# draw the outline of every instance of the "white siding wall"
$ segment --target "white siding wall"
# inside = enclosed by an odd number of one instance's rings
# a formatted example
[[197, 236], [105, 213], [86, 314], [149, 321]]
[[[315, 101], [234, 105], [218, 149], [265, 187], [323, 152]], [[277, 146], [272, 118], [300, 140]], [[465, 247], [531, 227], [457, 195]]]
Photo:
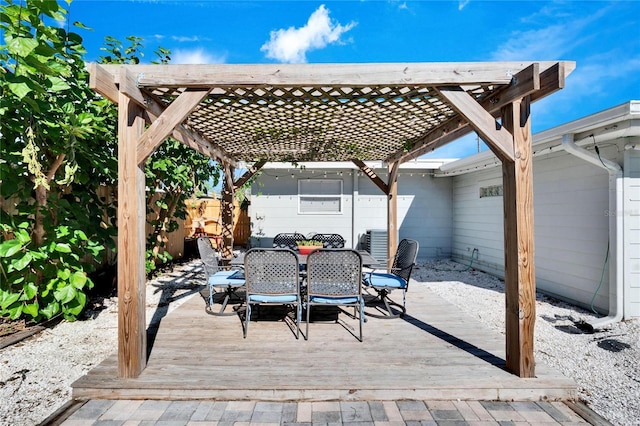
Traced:
[[[599, 290], [607, 250], [608, 230], [608, 174], [602, 169], [562, 152], [535, 157], [533, 166], [534, 182], [534, 216], [536, 281], [538, 289], [565, 299], [572, 299], [585, 306], [589, 306], [596, 293], [594, 305], [605, 313], [608, 309], [608, 274], [606, 270]], [[503, 197], [479, 197], [480, 187], [502, 184], [501, 167], [489, 169], [454, 177], [453, 200], [453, 258], [464, 263], [470, 262], [473, 250], [478, 249], [473, 262], [474, 267], [504, 277], [503, 234]]]
[[490, 197], [480, 198], [480, 188], [501, 184], [501, 172], [499, 168], [495, 168], [459, 176], [454, 178], [453, 194], [453, 229], [452, 258], [466, 264], [471, 263], [473, 254], [473, 264], [488, 272], [501, 276], [503, 275], [504, 258], [503, 253], [503, 220], [502, 197]]
[[293, 169], [289, 171], [283, 170], [267, 170], [261, 174], [252, 187], [252, 195], [250, 209], [252, 228], [252, 235], [261, 239], [260, 245], [270, 247], [274, 236], [279, 233], [287, 233], [296, 232], [306, 235], [313, 233], [337, 233], [341, 235], [347, 240], [346, 247], [352, 247], [351, 229], [352, 215], [352, 178], [346, 169], [341, 177], [336, 171], [329, 174], [326, 179], [338, 179], [343, 181], [342, 213], [338, 214], [298, 214], [298, 179], [325, 179], [322, 174], [306, 172]]
[[624, 314], [625, 318], [640, 317], [640, 151], [636, 150], [626, 150], [624, 156], [624, 172], [625, 179], [624, 190], [625, 197], [624, 216], [624, 225], [625, 245], [624, 249], [625, 257], [625, 299]]
[[[342, 169], [344, 210], [341, 215], [298, 215], [297, 200], [297, 178], [321, 178], [324, 172], [317, 170], [295, 170], [293, 180], [290, 172], [270, 169], [261, 174], [253, 186], [250, 213], [253, 226], [252, 235], [261, 237], [261, 245], [270, 246], [273, 237], [280, 232], [299, 232], [306, 235], [312, 232], [339, 233], [347, 240], [347, 247], [356, 247], [368, 229], [387, 229], [386, 196], [365, 176], [360, 176], [353, 170]], [[420, 244], [419, 258], [449, 257], [451, 252], [452, 221], [451, 210], [452, 202], [451, 191], [452, 179], [433, 178], [429, 172], [401, 171], [398, 178], [398, 218], [399, 238], [410, 238], [418, 240]], [[326, 176], [333, 180], [340, 171], [332, 170]], [[376, 169], [382, 178], [386, 180], [386, 172]]]

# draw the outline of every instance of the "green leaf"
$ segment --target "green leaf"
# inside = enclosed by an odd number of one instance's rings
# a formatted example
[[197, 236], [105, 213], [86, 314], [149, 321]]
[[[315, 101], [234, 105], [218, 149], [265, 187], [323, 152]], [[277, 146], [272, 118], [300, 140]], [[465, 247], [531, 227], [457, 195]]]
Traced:
[[[63, 305], [63, 310], [65, 313], [65, 319], [70, 320], [75, 320], [76, 316], [80, 315], [86, 304], [86, 296], [84, 293], [78, 292], [76, 298], [64, 306]], [[72, 316], [71, 319], [67, 314]]]
[[19, 56], [24, 57], [30, 54], [38, 45], [38, 41], [32, 38], [17, 37], [7, 42], [7, 48], [11, 54], [16, 54]]
[[67, 226], [59, 226], [56, 230], [56, 237], [59, 238], [66, 236], [70, 234], [69, 227]]
[[72, 251], [68, 243], [57, 243], [55, 247], [55, 251], [62, 253], [71, 253]]
[[57, 271], [57, 277], [61, 280], [65, 281], [69, 280], [70, 276], [71, 276], [71, 272], [69, 269], [65, 268], [66, 269], [61, 269]]
[[54, 292], [54, 296], [56, 300], [57, 300], [63, 304], [68, 303], [76, 297], [77, 292], [74, 287], [70, 285], [66, 285], [58, 289]]
[[2, 291], [0, 297], [0, 307], [3, 310], [7, 309], [9, 306], [18, 301], [20, 294], [18, 293], [10, 293], [6, 291]]
[[32, 91], [32, 90], [27, 83], [19, 82], [17, 83], [8, 83], [9, 90], [20, 99], [22, 99]]
[[57, 92], [66, 90], [70, 89], [70, 87], [67, 83], [67, 82], [62, 79], [58, 77], [49, 77], [48, 79], [50, 83], [50, 85], [49, 89], [53, 92]]
[[71, 275], [70, 280], [69, 280], [72, 286], [78, 289], [82, 289], [85, 285], [87, 281], [87, 277], [85, 273], [78, 271]]
[[30, 300], [36, 297], [38, 293], [38, 288], [35, 283], [31, 282], [24, 284], [23, 286], [23, 290], [27, 300]]
[[8, 240], [0, 243], [0, 257], [10, 257], [12, 256], [22, 249], [23, 245], [18, 239], [14, 239], [12, 240]]
[[19, 271], [23, 269], [28, 266], [31, 262], [33, 258], [30, 252], [26, 252], [21, 258], [12, 260], [11, 262], [11, 266], [17, 271]]
[[40, 313], [46, 317], [48, 319], [52, 318], [52, 317], [60, 312], [60, 307], [58, 303], [56, 302], [49, 302], [45, 307], [40, 310]]
[[23, 305], [20, 303], [8, 309], [9, 314], [11, 320], [15, 320], [19, 318], [21, 316], [23, 308]]
[[23, 245], [27, 245], [31, 240], [31, 238], [28, 232], [24, 229], [20, 229], [16, 232], [14, 232], [15, 239], [20, 241]]
[[23, 305], [23, 313], [30, 316], [34, 318], [38, 316], [39, 309], [39, 305], [37, 300], [32, 303]]

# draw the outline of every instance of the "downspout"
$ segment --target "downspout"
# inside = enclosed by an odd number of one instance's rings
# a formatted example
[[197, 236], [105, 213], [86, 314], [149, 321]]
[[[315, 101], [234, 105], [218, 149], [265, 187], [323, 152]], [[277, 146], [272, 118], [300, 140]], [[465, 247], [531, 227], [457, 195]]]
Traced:
[[358, 173], [354, 170], [353, 174], [352, 183], [352, 214], [351, 218], [352, 248], [357, 250], [359, 241], [356, 227], [357, 221], [356, 212], [357, 204], [357, 200], [359, 196], [359, 184]]
[[623, 234], [623, 200], [623, 171], [619, 164], [595, 155], [587, 150], [576, 145], [573, 134], [565, 134], [562, 138], [562, 147], [569, 153], [588, 162], [608, 171], [609, 175], [609, 235], [611, 260], [609, 270], [609, 312], [607, 317], [596, 319], [587, 324], [593, 330], [599, 329], [613, 323], [621, 321], [623, 317], [624, 289], [624, 276], [623, 272], [624, 262], [623, 249], [624, 245]]

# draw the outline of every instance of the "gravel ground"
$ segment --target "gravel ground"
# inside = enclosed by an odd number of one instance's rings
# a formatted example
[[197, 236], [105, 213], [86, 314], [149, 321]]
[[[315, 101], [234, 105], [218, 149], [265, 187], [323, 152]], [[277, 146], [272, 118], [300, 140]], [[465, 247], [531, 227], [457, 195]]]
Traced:
[[[579, 387], [579, 396], [591, 409], [615, 425], [640, 425], [640, 321], [636, 320], [617, 323], [591, 334], [583, 332], [580, 325], [598, 317], [593, 313], [538, 293], [536, 302], [535, 351], [536, 360], [552, 367], [576, 381]], [[432, 291], [502, 334], [504, 334], [504, 284], [501, 280], [478, 271], [468, 270], [466, 266], [449, 261], [421, 264], [411, 277], [428, 286]]]
[[[578, 383], [580, 396], [592, 409], [616, 425], [640, 425], [640, 321], [629, 321], [616, 324], [605, 330], [590, 334], [583, 333], [577, 325], [596, 317], [592, 313], [538, 294], [535, 350], [536, 359], [557, 369]], [[0, 351], [0, 425], [34, 425], [39, 423], [70, 399], [72, 383], [113, 352], [117, 345], [117, 300], [113, 298], [96, 301], [83, 321], [63, 322], [32, 337]], [[424, 285], [462, 310], [468, 312], [484, 323], [502, 333], [504, 328], [504, 302], [503, 283], [499, 279], [450, 261], [421, 263], [414, 271], [415, 285]], [[197, 261], [180, 265], [147, 284], [147, 322], [156, 321], [181, 304], [186, 298], [196, 294], [203, 278]]]

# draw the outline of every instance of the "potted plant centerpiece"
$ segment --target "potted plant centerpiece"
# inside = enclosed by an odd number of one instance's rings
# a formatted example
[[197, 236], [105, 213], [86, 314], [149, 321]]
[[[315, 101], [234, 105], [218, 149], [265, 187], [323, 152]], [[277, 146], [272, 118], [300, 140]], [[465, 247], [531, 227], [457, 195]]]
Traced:
[[297, 241], [298, 250], [301, 255], [307, 255], [312, 251], [316, 249], [324, 247], [321, 241], [313, 240], [299, 240], [301, 241]]

